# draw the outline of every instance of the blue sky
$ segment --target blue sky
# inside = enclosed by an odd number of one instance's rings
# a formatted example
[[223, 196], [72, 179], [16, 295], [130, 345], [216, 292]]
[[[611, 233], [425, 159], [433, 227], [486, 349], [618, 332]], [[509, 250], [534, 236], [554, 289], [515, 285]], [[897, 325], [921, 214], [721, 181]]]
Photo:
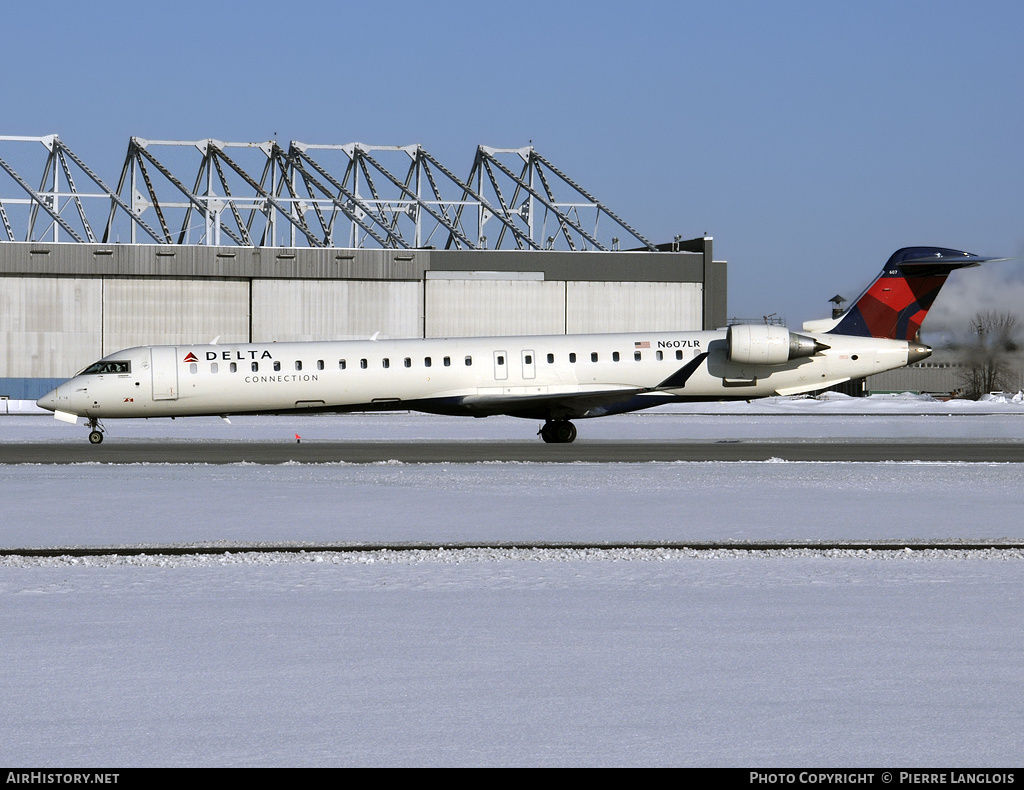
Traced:
[[[854, 297], [896, 247], [929, 244], [1024, 258], [1024, 9], [1020, 2], [641, 2], [391, 3], [293, 2], [197, 3], [57, 2], [5, 6], [0, 60], [7, 75], [0, 104], [0, 135], [58, 135], [109, 181], [116, 181], [130, 135], [159, 139], [286, 140], [338, 143], [421, 144], [461, 175], [468, 173], [476, 144], [534, 147], [654, 242], [711, 234], [717, 257], [729, 260], [729, 315], [782, 314], [792, 325], [827, 313], [833, 293]], [[1005, 293], [1024, 282], [1024, 262], [1015, 260], [984, 276]]]

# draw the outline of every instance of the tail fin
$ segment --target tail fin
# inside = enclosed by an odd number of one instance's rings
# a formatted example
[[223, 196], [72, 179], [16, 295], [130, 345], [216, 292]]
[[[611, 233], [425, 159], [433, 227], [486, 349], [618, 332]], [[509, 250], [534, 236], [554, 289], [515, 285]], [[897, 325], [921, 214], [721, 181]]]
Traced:
[[974, 266], [992, 259], [957, 250], [933, 247], [902, 248], [892, 255], [878, 277], [827, 333], [910, 340], [915, 338], [926, 315], [950, 272], [962, 268]]

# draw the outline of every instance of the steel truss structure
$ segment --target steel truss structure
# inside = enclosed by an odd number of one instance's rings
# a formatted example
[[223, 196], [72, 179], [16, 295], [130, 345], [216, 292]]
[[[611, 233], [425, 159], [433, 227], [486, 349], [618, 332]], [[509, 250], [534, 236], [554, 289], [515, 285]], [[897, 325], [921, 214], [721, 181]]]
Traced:
[[[40, 137], [0, 136], [0, 192], [0, 241], [54, 241], [224, 245], [259, 247], [373, 247], [399, 249], [615, 250], [621, 247], [657, 250], [654, 245], [530, 146], [513, 150], [478, 146], [469, 175], [464, 181], [421, 146], [325, 145], [291, 141], [285, 149], [274, 140], [260, 143], [146, 140], [132, 136], [117, 185], [112, 189], [55, 135]], [[26, 144], [42, 145], [47, 153], [40, 169], [37, 146], [26, 154]], [[33, 181], [21, 174], [30, 170], [38, 174]], [[80, 191], [78, 184], [91, 184], [90, 191]]]

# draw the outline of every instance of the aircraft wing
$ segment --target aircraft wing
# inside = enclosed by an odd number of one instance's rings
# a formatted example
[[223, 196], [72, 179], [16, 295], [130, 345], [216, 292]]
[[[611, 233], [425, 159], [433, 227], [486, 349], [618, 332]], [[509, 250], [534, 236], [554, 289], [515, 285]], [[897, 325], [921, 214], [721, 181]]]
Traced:
[[686, 382], [708, 357], [708, 353], [702, 353], [683, 366], [654, 388], [631, 385], [605, 385], [589, 388], [585, 385], [566, 386], [557, 391], [549, 387], [546, 393], [513, 392], [514, 388], [494, 388], [493, 392], [479, 390], [477, 395], [465, 396], [461, 399], [461, 405], [472, 413], [482, 416], [500, 414], [549, 420], [579, 418], [621, 411], [630, 411], [656, 404], [639, 402], [623, 408], [623, 404], [641, 395], [682, 388]]
[[475, 395], [463, 396], [460, 404], [473, 414], [481, 416], [502, 415], [542, 419], [569, 419], [586, 417], [592, 411], [622, 403], [649, 390], [628, 385], [604, 385], [600, 388], [589, 389], [584, 386], [566, 388], [562, 391], [551, 391], [540, 393], [516, 392], [514, 388], [494, 388], [493, 393], [482, 389]]

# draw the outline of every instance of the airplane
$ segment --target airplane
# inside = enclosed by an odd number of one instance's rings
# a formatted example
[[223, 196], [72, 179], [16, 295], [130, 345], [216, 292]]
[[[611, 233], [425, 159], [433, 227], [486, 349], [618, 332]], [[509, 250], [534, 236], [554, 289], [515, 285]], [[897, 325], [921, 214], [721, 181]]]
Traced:
[[741, 324], [714, 331], [638, 332], [599, 334], [410, 339], [268, 343], [140, 346], [107, 355], [39, 399], [36, 404], [69, 423], [86, 417], [91, 444], [103, 442], [101, 419], [400, 410], [479, 417], [506, 415], [544, 421], [538, 435], [547, 443], [570, 443], [578, 436], [573, 420], [630, 412], [674, 402], [732, 400], [807, 393], [924, 360], [932, 349], [919, 341], [919, 327], [950, 272], [996, 259], [939, 247], [911, 247], [898, 250], [863, 294], [838, 318], [806, 322], [801, 333], [770, 324]]

